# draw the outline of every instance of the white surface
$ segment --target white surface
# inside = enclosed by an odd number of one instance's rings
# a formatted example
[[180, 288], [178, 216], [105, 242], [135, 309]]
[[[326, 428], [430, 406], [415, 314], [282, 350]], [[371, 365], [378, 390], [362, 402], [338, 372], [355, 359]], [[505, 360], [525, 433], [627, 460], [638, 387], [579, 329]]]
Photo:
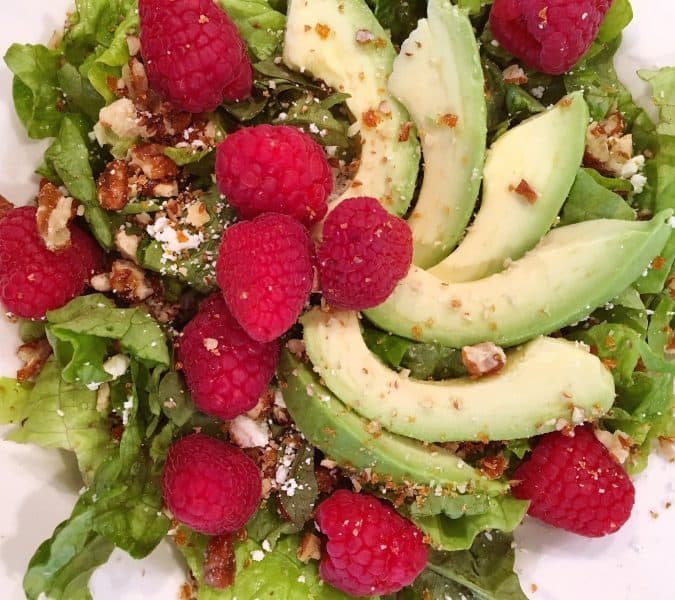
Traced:
[[[671, 600], [674, 596], [671, 566], [675, 532], [675, 508], [665, 509], [665, 502], [675, 502], [673, 467], [654, 457], [647, 471], [637, 482], [637, 502], [630, 522], [617, 534], [607, 539], [587, 540], [549, 528], [529, 519], [517, 532], [517, 566], [527, 595], [538, 600]], [[37, 546], [70, 511], [80, 486], [73, 464], [65, 453], [49, 452], [0, 441], [0, 468], [2, 480], [0, 511], [0, 599], [22, 600], [21, 580], [28, 560]], [[176, 557], [164, 544], [148, 560], [136, 562], [116, 552], [110, 563], [95, 574], [92, 581], [95, 600], [174, 600], [184, 577]], [[675, 63], [672, 25], [675, 21], [675, 4], [667, 0], [633, 0], [636, 19], [629, 29], [617, 65], [623, 80], [646, 99], [646, 88], [633, 73], [641, 67], [651, 68]], [[3, 134], [0, 146], [0, 193], [16, 203], [26, 202], [35, 194], [36, 182], [32, 174], [41, 157], [41, 144], [27, 141], [14, 117], [10, 94], [11, 76], [3, 64], [0, 68], [0, 130]], [[0, 51], [2, 55], [11, 42], [45, 42], [59, 25], [71, 4], [70, 0], [24, 0], [4, 12], [0, 33]], [[12, 375], [16, 367], [14, 352], [16, 337], [11, 325], [0, 319], [0, 374]]]

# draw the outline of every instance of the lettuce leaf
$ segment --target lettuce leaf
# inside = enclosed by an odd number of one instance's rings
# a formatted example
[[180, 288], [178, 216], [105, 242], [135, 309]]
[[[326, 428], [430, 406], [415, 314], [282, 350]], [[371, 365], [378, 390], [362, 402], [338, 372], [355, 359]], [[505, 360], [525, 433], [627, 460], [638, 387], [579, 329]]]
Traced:
[[32, 443], [44, 448], [60, 448], [74, 452], [85, 481], [91, 481], [98, 466], [110, 455], [113, 446], [110, 436], [110, 424], [107, 416], [96, 410], [96, 393], [86, 388], [63, 381], [60, 367], [54, 359], [49, 359], [38, 377], [30, 394], [29, 402], [23, 407], [21, 416], [23, 420], [20, 427], [10, 432], [5, 439], [19, 443]]
[[[180, 532], [185, 540], [178, 545], [199, 585], [198, 600], [230, 600], [255, 598], [259, 600], [348, 600], [348, 596], [324, 583], [319, 578], [316, 563], [303, 564], [296, 557], [299, 540], [297, 535], [287, 536], [277, 542], [271, 552], [264, 552], [261, 545], [252, 539], [237, 543], [235, 548], [236, 570], [233, 586], [220, 590], [207, 586], [204, 581], [203, 566], [209, 538], [181, 527]], [[263, 552], [263, 558], [259, 561], [252, 559], [253, 553]]]
[[438, 514], [425, 516], [417, 516], [411, 512], [411, 520], [430, 538], [432, 546], [447, 551], [464, 550], [470, 548], [478, 535], [482, 532], [490, 530], [499, 530], [503, 532], [511, 532], [522, 520], [528, 508], [528, 502], [516, 499], [508, 495], [497, 497], [482, 497], [468, 496], [464, 497], [464, 507], [451, 502], [445, 502], [434, 508], [440, 509]]
[[93, 55], [94, 59], [86, 61], [80, 69], [86, 69], [86, 74], [92, 86], [107, 102], [112, 102], [117, 98], [111, 89], [108, 83], [109, 78], [118, 79], [121, 75], [123, 66], [131, 59], [127, 42], [127, 36], [138, 33], [139, 25], [139, 18], [137, 12], [130, 8], [128, 13], [116, 29], [109, 46]]
[[[62, 308], [47, 313], [48, 331], [51, 337], [73, 344], [73, 361], [77, 366], [82, 365], [91, 357], [87, 352], [90, 348], [97, 352], [101, 349], [101, 345], [95, 345], [86, 338], [96, 338], [119, 341], [122, 351], [150, 366], [162, 365], [169, 368], [170, 358], [165, 336], [158, 324], [139, 307], [124, 309], [117, 308], [110, 300], [101, 294], [90, 295], [77, 297]], [[84, 348], [75, 347], [75, 343], [84, 344]]]
[[526, 600], [513, 569], [515, 559], [511, 536], [503, 532], [494, 531], [477, 537], [469, 549], [459, 552], [443, 552], [431, 551], [427, 570], [469, 590], [470, 594], [466, 599], [485, 600]]
[[0, 377], [0, 425], [20, 423], [26, 416], [28, 409], [28, 403], [33, 386], [31, 383], [20, 383], [12, 378]]
[[267, 0], [218, 0], [221, 6], [235, 23], [251, 54], [259, 60], [265, 60], [275, 55], [283, 40], [286, 18], [284, 14], [273, 9]]
[[60, 109], [60, 104], [63, 100], [63, 96], [59, 89], [57, 74], [61, 56], [59, 51], [49, 49], [43, 45], [13, 44], [7, 51], [4, 57], [5, 62], [14, 75], [12, 93], [16, 111], [30, 138], [39, 139], [55, 136], [58, 132], [63, 115]]
[[24, 581], [24, 588], [28, 599], [37, 598], [40, 593], [57, 592], [57, 598], [73, 598], [60, 589], [62, 582], [70, 584], [65, 574], [77, 577], [77, 593], [83, 598], [87, 598], [86, 584], [93, 569], [107, 560], [113, 545], [121, 548], [135, 558], [147, 556], [159, 543], [169, 529], [170, 520], [162, 511], [163, 503], [160, 485], [147, 449], [142, 442], [145, 424], [137, 390], [143, 390], [140, 370], [132, 364], [131, 374], [121, 383], [130, 406], [126, 416], [126, 426], [119, 445], [98, 468], [92, 485], [80, 496], [69, 519], [58, 527], [51, 538], [42, 544], [30, 562]]
[[633, 11], [629, 0], [613, 0], [598, 32], [597, 41], [604, 43], [611, 42], [621, 35], [622, 30], [629, 25], [633, 18]]
[[637, 217], [635, 212], [622, 197], [598, 183], [595, 177], [588, 172], [593, 170], [581, 168], [577, 175], [561, 214], [561, 225], [568, 225], [584, 221], [596, 219], [612, 219], [633, 220]]
[[112, 216], [101, 208], [98, 202], [96, 186], [92, 169], [92, 158], [86, 138], [87, 125], [82, 123], [75, 114], [70, 114], [63, 117], [57, 136], [45, 153], [45, 164], [40, 173], [49, 177], [48, 173], [55, 173], [58, 177], [57, 183], [63, 183], [73, 197], [83, 204], [85, 208], [85, 216], [95, 237], [104, 248], [111, 249], [113, 242], [113, 232], [115, 228]]

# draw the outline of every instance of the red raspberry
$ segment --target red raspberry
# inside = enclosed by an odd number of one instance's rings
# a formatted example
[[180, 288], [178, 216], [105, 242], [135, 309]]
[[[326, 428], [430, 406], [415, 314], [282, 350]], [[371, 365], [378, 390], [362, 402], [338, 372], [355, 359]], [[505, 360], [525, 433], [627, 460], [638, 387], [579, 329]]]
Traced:
[[291, 215], [308, 227], [322, 219], [327, 211], [327, 199], [332, 191], [333, 183], [331, 172], [323, 149], [306, 134], [293, 127], [261, 125], [256, 127], [242, 129], [226, 138], [217, 149], [216, 172], [219, 189], [243, 218], [251, 218], [265, 212], [276, 212]]
[[252, 68], [244, 43], [231, 19], [211, 0], [139, 0], [140, 38], [142, 53], [150, 85], [159, 94], [181, 110], [198, 113], [212, 111], [225, 100], [231, 102], [245, 99], [250, 96], [252, 87]]
[[521, 482], [513, 488], [513, 495], [518, 498], [530, 500], [529, 514], [551, 525], [588, 537], [600, 537], [617, 531], [629, 518], [634, 501], [635, 489], [624, 469], [613, 458], [589, 428], [577, 426], [572, 437], [556, 432], [543, 436], [527, 460], [519, 466], [511, 478]]
[[597, 34], [600, 26], [613, 0], [495, 0], [490, 13], [490, 25], [494, 38], [509, 52], [531, 67], [552, 75], [559, 75], [571, 69], [587, 51]]
[[252, 338], [261, 342], [274, 340], [287, 331], [296, 321], [307, 301], [313, 284], [313, 246], [308, 234], [302, 225], [287, 215], [270, 213], [258, 217], [252, 221], [239, 223], [225, 230], [223, 236], [216, 268], [217, 280], [228, 306], [239, 323]]
[[196, 406], [205, 413], [227, 421], [253, 408], [269, 383], [275, 371], [279, 353], [278, 343], [259, 343], [251, 339], [241, 328], [231, 314], [220, 294], [214, 294], [203, 302], [198, 313], [184, 329], [177, 348], [177, 357], [182, 366], [188, 387]]
[[345, 200], [328, 215], [323, 230], [323, 242], [318, 251], [319, 277], [325, 299], [332, 307], [345, 309], [360, 310], [374, 307], [385, 301], [393, 291], [396, 285], [407, 273], [411, 265], [413, 249], [411, 232], [405, 221], [386, 212], [376, 199], [363, 197]]
[[395, 592], [412, 583], [425, 567], [427, 560], [427, 549], [423, 541], [423, 534], [416, 526], [401, 516], [388, 504], [370, 495], [353, 493], [346, 490], [338, 490], [319, 506], [316, 515], [316, 522], [319, 529], [328, 539], [320, 567], [320, 575], [326, 582], [340, 590], [354, 596], [388, 595]]
[[59, 308], [83, 292], [92, 274], [101, 269], [102, 252], [92, 237], [74, 225], [70, 225], [71, 243], [67, 248], [54, 252], [47, 249], [37, 231], [36, 209], [32, 207], [22, 207], [11, 210], [0, 222], [0, 300], [6, 309], [21, 318], [42, 319], [47, 311]]
[[177, 520], [204, 534], [218, 535], [239, 530], [255, 512], [261, 499], [262, 489], [261, 475], [255, 463], [240, 450], [232, 445], [202, 434], [196, 433], [178, 440], [170, 447], [164, 469], [162, 485], [165, 504]]

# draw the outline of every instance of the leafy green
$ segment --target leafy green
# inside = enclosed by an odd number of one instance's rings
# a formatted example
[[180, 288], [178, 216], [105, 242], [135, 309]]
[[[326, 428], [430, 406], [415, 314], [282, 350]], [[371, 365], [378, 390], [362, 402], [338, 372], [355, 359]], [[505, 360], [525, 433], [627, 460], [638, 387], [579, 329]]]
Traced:
[[90, 56], [111, 45], [118, 26], [130, 12], [137, 8], [137, 0], [75, 0], [76, 10], [69, 16], [69, 21], [63, 36], [62, 47], [67, 60], [72, 64], [79, 67]]
[[0, 425], [20, 423], [25, 417], [29, 409], [29, 401], [32, 388], [32, 384], [20, 383], [12, 378], [0, 377]]
[[597, 38], [598, 42], [607, 43], [611, 42], [617, 38], [628, 24], [632, 21], [633, 13], [631, 5], [629, 0], [613, 0], [598, 32]]
[[98, 202], [96, 186], [92, 169], [92, 161], [82, 124], [75, 115], [69, 115], [63, 117], [57, 136], [45, 153], [45, 164], [48, 170], [55, 173], [59, 179], [58, 183], [63, 183], [71, 195], [83, 204], [85, 208], [85, 217], [89, 223], [93, 233], [101, 245], [108, 249], [112, 247], [114, 226], [109, 216], [100, 206]]
[[417, 26], [418, 19], [423, 18], [426, 14], [426, 0], [375, 0], [375, 15], [384, 28], [390, 30], [392, 39], [397, 44], [402, 43]]
[[28, 45], [13, 44], [7, 51], [4, 57], [5, 62], [14, 75], [12, 92], [15, 108], [20, 120], [26, 128], [29, 137], [38, 139], [52, 137], [58, 133], [63, 114], [60, 109], [63, 96], [59, 90], [59, 84], [57, 76], [60, 60], [60, 53], [41, 45]]
[[59, 86], [73, 108], [82, 113], [92, 122], [97, 122], [100, 109], [105, 105], [105, 101], [87, 79], [83, 77], [77, 68], [69, 63], [65, 63], [59, 70], [57, 74]]
[[546, 107], [520, 86], [511, 84], [507, 84], [505, 90], [505, 101], [507, 110], [510, 116], [520, 119], [524, 119], [533, 115], [544, 111]]
[[283, 39], [286, 19], [285, 15], [273, 9], [267, 0], [218, 0], [220, 4], [234, 22], [253, 56], [260, 60], [265, 60], [275, 55]]
[[666, 67], [656, 70], [639, 70], [639, 76], [644, 80], [651, 84], [652, 88], [654, 102], [659, 109], [660, 120], [657, 126], [657, 133], [664, 135], [675, 136], [675, 67]]
[[[522, 520], [527, 510], [528, 502], [516, 499], [511, 496], [507, 495], [498, 497], [480, 498], [465, 496], [466, 511], [462, 513], [463, 506], [449, 501], [439, 507], [443, 510], [437, 514], [425, 516], [416, 516], [411, 513], [412, 520], [428, 537], [434, 547], [448, 551], [464, 550], [471, 547], [475, 539], [481, 532], [491, 530], [499, 530], [503, 532], [511, 532]], [[450, 517], [446, 514], [445, 510], [454, 515], [462, 515]]]
[[263, 503], [258, 510], [246, 525], [247, 536], [261, 545], [265, 539], [272, 549], [283, 536], [298, 533], [300, 529], [288, 521], [282, 519], [278, 513], [276, 500], [272, 497]]
[[96, 392], [64, 381], [61, 377], [61, 368], [54, 359], [49, 359], [38, 377], [30, 394], [29, 403], [24, 406], [21, 416], [24, 419], [20, 427], [10, 432], [6, 439], [19, 443], [32, 443], [44, 448], [60, 448], [72, 451], [76, 454], [80, 470], [86, 480], [91, 480], [97, 468], [110, 454], [112, 447], [110, 436], [110, 426], [107, 416], [97, 411]]
[[[228, 600], [243, 599], [274, 600], [278, 599], [291, 600], [347, 600], [348, 596], [323, 583], [319, 578], [316, 563], [304, 564], [296, 558], [299, 537], [295, 535], [284, 537], [277, 543], [271, 552], [263, 551], [261, 545], [252, 539], [237, 543], [235, 548], [236, 570], [233, 585], [226, 589], [218, 590], [207, 585], [204, 581], [203, 566], [209, 541], [209, 537], [184, 529], [180, 530], [185, 533], [186, 541], [178, 546], [180, 551], [184, 554], [189, 566], [199, 585], [198, 600]], [[262, 553], [262, 560], [256, 560], [252, 557], [258, 558], [258, 553]]]
[[42, 321], [36, 321], [25, 319], [21, 319], [19, 322], [19, 336], [23, 343], [27, 343], [35, 341], [45, 336], [45, 323]]
[[108, 102], [113, 102], [116, 98], [107, 81], [111, 78], [117, 80], [121, 75], [123, 66], [129, 62], [130, 56], [127, 40], [128, 36], [137, 32], [139, 27], [139, 18], [137, 12], [130, 7], [128, 13], [116, 29], [110, 44], [102, 52], [92, 55], [93, 60], [88, 60], [83, 64], [87, 66], [87, 76], [94, 89]]
[[197, 249], [186, 251], [175, 260], [167, 260], [164, 256], [164, 250], [161, 243], [148, 237], [140, 244], [137, 256], [141, 265], [150, 270], [174, 277], [188, 284], [198, 291], [206, 293], [213, 289], [215, 285], [215, 276], [214, 263], [217, 256], [222, 230], [234, 220], [234, 211], [221, 200], [218, 190], [214, 187], [200, 195], [200, 199], [204, 204], [210, 216], [210, 220], [202, 230], [205, 241]]
[[195, 410], [190, 393], [181, 374], [174, 371], [170, 371], [163, 376], [158, 387], [158, 401], [166, 417], [177, 427], [181, 427], [187, 423], [192, 416]]
[[[294, 460], [290, 467], [286, 481], [278, 498], [279, 503], [289, 517], [292, 524], [301, 529], [311, 517], [318, 497], [318, 488], [314, 468], [314, 448], [309, 444], [303, 444], [296, 452]], [[287, 485], [292, 482], [292, 487]]]
[[460, 351], [437, 344], [417, 343], [367, 325], [363, 330], [363, 337], [369, 349], [388, 365], [397, 369], [406, 369], [410, 371], [410, 376], [415, 379], [426, 380], [438, 380], [465, 375], [467, 371], [462, 362]]
[[168, 147], [163, 152], [179, 166], [183, 166], [197, 162], [203, 159], [214, 150], [208, 148], [200, 151], [197, 151], [192, 148], [184, 148]]
[[525, 600], [525, 596], [520, 588], [517, 576], [513, 573], [514, 555], [511, 536], [499, 531], [494, 531], [477, 537], [469, 549], [459, 552], [442, 552], [432, 551], [429, 557], [428, 570], [468, 589], [473, 594], [466, 599], [485, 600]]
[[[171, 362], [164, 334], [158, 324], [139, 307], [126, 309], [116, 308], [112, 302], [100, 293], [90, 295], [77, 297], [62, 308], [47, 313], [48, 329], [49, 337], [70, 345], [70, 351], [64, 355], [70, 359], [64, 369], [64, 378], [76, 381], [78, 376], [82, 382], [109, 381], [110, 377], [92, 380], [88, 375], [90, 364], [102, 364], [108, 349], [108, 340], [118, 341], [122, 351], [151, 366], [160, 365], [168, 367]], [[60, 351], [57, 345], [57, 356]]]
[[106, 541], [103, 537], [92, 532], [93, 513], [85, 511], [81, 514], [73, 514], [70, 519], [58, 526], [50, 539], [43, 542], [30, 560], [23, 582], [24, 590], [28, 600], [34, 600], [46, 596], [55, 600], [92, 600], [88, 587], [88, 582], [93, 570], [107, 561], [113, 549], [113, 545]]
[[580, 169], [562, 211], [560, 225], [568, 225], [588, 220], [601, 219], [613, 219], [634, 220], [636, 216], [635, 212], [620, 196], [599, 183], [590, 173], [591, 169]]
[[[152, 461], [142, 443], [143, 419], [140, 409], [141, 371], [132, 365], [132, 371], [123, 388], [130, 406], [126, 415], [126, 426], [119, 446], [98, 468], [92, 484], [79, 498], [69, 519], [58, 527], [51, 539], [41, 545], [31, 561], [23, 583], [28, 598], [36, 598], [40, 593], [54, 588], [65, 573], [78, 576], [78, 593], [86, 599], [86, 584], [92, 569], [106, 560], [113, 544], [136, 558], [142, 558], [154, 549], [168, 531], [170, 521], [162, 511], [162, 494], [157, 477], [153, 474]], [[64, 600], [72, 597], [63, 595]]]

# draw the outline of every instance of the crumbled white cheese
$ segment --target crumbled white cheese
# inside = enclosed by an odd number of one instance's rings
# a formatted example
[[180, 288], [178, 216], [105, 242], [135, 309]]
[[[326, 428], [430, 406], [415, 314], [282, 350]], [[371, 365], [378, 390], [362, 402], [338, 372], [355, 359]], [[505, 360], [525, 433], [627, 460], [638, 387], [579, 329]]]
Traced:
[[265, 556], [265, 555], [264, 551], [260, 550], [255, 550], [251, 552], [251, 559], [256, 562], [260, 562], [264, 560]]
[[543, 86], [539, 86], [535, 87], [530, 90], [532, 95], [533, 96], [538, 99], [542, 98], [545, 92], [545, 87]]
[[134, 405], [134, 401], [133, 396], [129, 395], [131, 396], [127, 396], [127, 400], [123, 404], [122, 422], [125, 427], [128, 423], [130, 410], [131, 411]]
[[115, 380], [124, 375], [129, 367], [130, 363], [129, 357], [123, 354], [118, 354], [111, 357], [103, 363], [103, 370], [111, 376]]
[[642, 192], [647, 182], [647, 177], [639, 173], [637, 173], [630, 178], [630, 181], [633, 187], [634, 193], [638, 194]]
[[184, 230], [178, 231], [170, 220], [166, 217], [159, 217], [154, 223], [147, 226], [146, 230], [149, 235], [161, 243], [164, 251], [164, 258], [170, 260], [175, 260], [177, 254], [185, 250], [194, 249], [198, 248], [204, 240], [202, 233], [192, 234]]
[[625, 179], [629, 179], [638, 173], [643, 167], [645, 163], [645, 157], [642, 155], [637, 155], [625, 162], [621, 168], [620, 176]]
[[241, 414], [230, 423], [229, 433], [232, 440], [238, 447], [245, 448], [264, 447], [269, 443], [270, 431], [266, 422], [255, 421], [247, 416]]

